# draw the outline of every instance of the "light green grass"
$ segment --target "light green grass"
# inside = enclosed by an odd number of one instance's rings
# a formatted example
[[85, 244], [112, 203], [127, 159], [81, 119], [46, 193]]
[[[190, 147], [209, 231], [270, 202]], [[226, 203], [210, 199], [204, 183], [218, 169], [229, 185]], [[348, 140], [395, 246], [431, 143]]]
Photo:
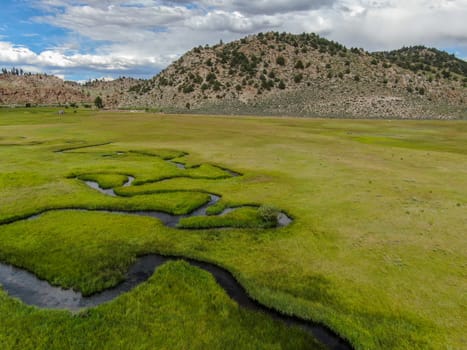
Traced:
[[128, 175], [114, 174], [82, 174], [77, 176], [78, 179], [85, 181], [93, 181], [98, 183], [101, 188], [105, 189], [109, 189], [122, 186], [126, 183], [128, 179]]
[[210, 197], [208, 193], [187, 191], [160, 193], [149, 195], [145, 195], [129, 198], [112, 197], [101, 194], [97, 191], [90, 188], [81, 183], [79, 190], [72, 191], [67, 195], [60, 195], [47, 197], [43, 196], [37, 197], [26, 203], [16, 202], [9, 199], [0, 214], [0, 223], [8, 223], [16, 221], [20, 218], [26, 218], [32, 215], [53, 210], [71, 209], [107, 210], [120, 211], [160, 211], [176, 215], [183, 215], [191, 212], [209, 201]]
[[222, 228], [226, 227], [249, 228], [268, 228], [275, 227], [276, 223], [272, 221], [264, 220], [260, 215], [257, 208], [246, 207], [244, 208], [239, 208], [234, 211], [221, 216], [214, 216], [194, 217], [184, 218], [180, 220], [178, 227], [187, 229], [190, 228], [194, 229], [209, 228]]
[[[166, 228], [147, 218], [125, 218], [129, 224], [122, 226], [116, 216], [94, 213], [90, 225], [94, 228], [101, 221], [107, 225], [105, 232], [116, 235], [121, 252], [112, 257], [105, 248], [97, 248], [77, 238], [74, 246], [72, 237], [89, 236], [84, 227], [67, 228], [67, 213], [52, 213], [30, 222], [0, 226], [0, 234], [10, 238], [0, 241], [0, 250], [7, 261], [15, 256], [26, 266], [71, 285], [95, 288], [119, 279], [118, 273], [138, 252], [156, 252], [186, 256], [214, 262], [230, 270], [257, 300], [286, 312], [322, 322], [350, 340], [357, 349], [465, 349], [467, 281], [465, 271], [467, 265], [465, 231], [467, 224], [467, 123], [460, 121], [376, 121], [238, 117], [180, 116], [120, 113], [92, 113], [60, 118], [49, 112], [30, 113], [2, 110], [0, 116], [0, 141], [7, 143], [38, 141], [36, 145], [0, 146], [0, 221], [46, 208], [76, 205], [86, 207], [119, 207], [148, 206], [154, 201], [171, 210], [192, 197], [189, 192], [151, 193], [161, 191], [201, 191], [221, 194], [223, 203], [272, 205], [290, 213], [295, 219], [291, 226], [277, 229], [178, 230]], [[31, 349], [34, 339], [54, 339], [55, 332], [87, 334], [79, 346], [90, 348], [120, 339], [122, 346], [140, 341], [141, 347], [151, 347], [147, 341], [153, 337], [157, 348], [183, 348], [189, 340], [228, 349], [230, 342], [224, 335], [232, 327], [241, 327], [231, 334], [243, 342], [237, 348], [249, 343], [253, 333], [237, 319], [227, 322], [206, 303], [198, 317], [211, 319], [209, 335], [193, 334], [184, 325], [200, 321], [188, 311], [198, 304], [191, 304], [190, 291], [180, 299], [185, 300], [187, 311], [176, 311], [186, 322], [177, 322], [171, 317], [177, 299], [166, 295], [167, 307], [158, 309], [158, 317], [142, 317], [139, 322], [132, 323], [140, 310], [151, 309], [155, 301], [148, 297], [136, 302], [130, 293], [105, 306], [105, 317], [98, 309], [90, 313], [95, 316], [89, 324], [78, 317], [27, 308], [3, 295], [0, 300], [4, 344], [13, 334]], [[207, 169], [210, 179], [178, 177], [186, 172], [156, 157], [139, 154], [104, 156], [118, 150], [142, 150], [156, 153], [161, 149], [187, 152], [183, 159], [189, 164], [217, 164], [244, 173], [243, 177], [221, 178]], [[105, 173], [130, 174], [142, 181], [168, 179], [135, 187], [129, 198], [108, 198], [68, 176]], [[54, 233], [62, 232], [65, 241], [45, 260], [26, 252], [45, 251], [39, 238], [29, 240], [26, 234], [36, 231], [45, 237], [47, 227]], [[73, 245], [84, 261], [96, 254], [105, 266], [117, 266], [116, 273], [109, 270], [82, 272], [65, 257]], [[149, 332], [143, 338], [139, 333], [162, 319], [172, 320], [170, 334], [162, 339]], [[63, 147], [114, 142], [108, 145], [63, 153], [52, 152]], [[268, 333], [250, 344], [268, 348], [272, 339]], [[47, 260], [63, 263], [61, 270], [44, 264]], [[176, 193], [182, 193], [169, 205], [163, 203]], [[152, 280], [166, 283], [165, 277], [156, 274]], [[173, 335], [186, 334], [177, 345]], [[118, 306], [121, 300], [127, 300], [129, 308]], [[285, 341], [280, 331], [275, 339]], [[105, 246], [103, 235], [97, 246]], [[6, 315], [17, 315], [7, 322]], [[55, 346], [68, 347], [65, 341]]]
[[0, 290], [0, 324], [2, 325], [0, 339], [3, 349], [162, 349], [256, 349], [260, 348], [279, 349], [319, 349], [313, 339], [296, 329], [285, 327], [277, 322], [272, 322], [268, 317], [239, 309], [229, 298], [208, 273], [190, 266], [182, 262], [173, 262], [162, 266], [147, 282], [112, 302], [76, 315], [65, 312], [43, 311], [25, 306], [19, 302], [10, 298]]

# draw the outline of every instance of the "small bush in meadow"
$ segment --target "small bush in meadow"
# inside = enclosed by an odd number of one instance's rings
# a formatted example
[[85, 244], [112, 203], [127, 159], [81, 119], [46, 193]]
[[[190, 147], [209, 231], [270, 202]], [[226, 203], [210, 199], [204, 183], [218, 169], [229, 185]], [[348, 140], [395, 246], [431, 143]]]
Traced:
[[279, 213], [278, 209], [272, 206], [268, 205], [263, 205], [258, 208], [258, 214], [262, 220], [268, 223], [272, 223], [277, 224], [277, 217]]

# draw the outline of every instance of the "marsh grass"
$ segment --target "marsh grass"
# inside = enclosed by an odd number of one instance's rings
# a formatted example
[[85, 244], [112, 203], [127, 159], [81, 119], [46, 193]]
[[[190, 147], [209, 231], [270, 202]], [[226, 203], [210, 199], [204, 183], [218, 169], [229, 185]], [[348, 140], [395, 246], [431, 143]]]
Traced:
[[170, 262], [159, 268], [149, 281], [112, 302], [78, 314], [56, 311], [44, 311], [25, 306], [18, 301], [10, 298], [0, 289], [0, 322], [2, 326], [0, 338], [3, 349], [132, 349], [179, 348], [202, 349], [251, 349], [266, 348], [297, 349], [322, 349], [313, 339], [299, 330], [287, 327], [276, 321], [272, 321], [266, 316], [241, 309], [234, 303], [216, 283], [212, 276], [206, 272], [190, 266], [183, 262]]
[[267, 219], [263, 217], [257, 208], [251, 207], [240, 207], [231, 212], [221, 216], [190, 217], [181, 219], [177, 227], [187, 229], [197, 229], [220, 228], [230, 227], [243, 228], [271, 228], [277, 226], [277, 221]]
[[126, 183], [128, 179], [128, 175], [114, 174], [104, 174], [82, 174], [77, 176], [77, 178], [83, 181], [93, 181], [98, 183], [101, 188], [105, 189], [109, 189], [122, 186]]
[[[7, 213], [0, 215], [0, 224], [4, 224], [9, 223], [35, 215], [51, 211], [57, 211], [70, 209], [122, 211], [159, 211], [174, 215], [181, 215], [188, 214], [203, 205], [209, 202], [210, 198], [209, 194], [201, 192], [183, 191], [172, 191], [128, 198], [110, 197], [101, 194], [95, 190], [86, 187], [90, 192], [77, 195], [48, 201], [41, 199], [21, 206], [16, 203], [11, 204], [8, 208]], [[93, 199], [96, 195], [98, 195], [97, 199]]]
[[[178, 230], [164, 227], [154, 219], [98, 213], [52, 212], [34, 220], [0, 226], [0, 260], [25, 266], [53, 282], [91, 291], [116, 283], [135, 255], [153, 252], [191, 257], [219, 264], [233, 273], [252, 297], [281, 311], [324, 323], [349, 340], [358, 349], [465, 349], [465, 267], [467, 263], [465, 233], [467, 225], [467, 124], [463, 121], [388, 121], [155, 115], [88, 111], [60, 118], [51, 110], [0, 110], [0, 141], [12, 145], [0, 147], [0, 221], [4, 222], [52, 208], [158, 208], [181, 213], [206, 200], [209, 192], [223, 195], [217, 209], [248, 203], [269, 204], [293, 215], [294, 225], [278, 229], [239, 228], [235, 229]], [[211, 291], [223, 293], [206, 285], [196, 269], [185, 268], [172, 274], [155, 274], [150, 282], [108, 304], [79, 315], [29, 308], [0, 292], [0, 342], [3, 348], [144, 348], [302, 348], [301, 337], [261, 316], [230, 308], [230, 301], [211, 303]], [[168, 179], [135, 187], [127, 198], [108, 198], [71, 177], [81, 174], [131, 174], [141, 181]], [[133, 153], [104, 157], [117, 151], [141, 150], [158, 154], [158, 150], [180, 150], [187, 165], [216, 163], [243, 173], [241, 177], [225, 177], [211, 166], [192, 171], [199, 178], [179, 177], [191, 171], [179, 169], [159, 157]], [[111, 142], [107, 145], [60, 153], [53, 150], [73, 146]], [[168, 288], [154, 299], [154, 286]], [[191, 289], [183, 281], [190, 280]]]

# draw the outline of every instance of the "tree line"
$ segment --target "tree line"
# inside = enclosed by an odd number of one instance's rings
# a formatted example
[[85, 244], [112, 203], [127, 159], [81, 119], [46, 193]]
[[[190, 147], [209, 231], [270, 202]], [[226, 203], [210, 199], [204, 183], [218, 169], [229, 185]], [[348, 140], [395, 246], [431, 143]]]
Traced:
[[[1, 70], [1, 74], [5, 75], [24, 76], [31, 76], [34, 74], [30, 72], [26, 72], [21, 68], [17, 68], [13, 67], [9, 70], [6, 68], [2, 68]], [[47, 76], [47, 74], [43, 73], [39, 73], [36, 75], [42, 75]]]

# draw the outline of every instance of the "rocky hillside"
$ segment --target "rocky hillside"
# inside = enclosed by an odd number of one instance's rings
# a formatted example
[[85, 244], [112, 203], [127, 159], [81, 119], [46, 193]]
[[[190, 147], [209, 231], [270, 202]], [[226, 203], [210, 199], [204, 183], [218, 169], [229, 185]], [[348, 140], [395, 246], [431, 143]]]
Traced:
[[[295, 35], [271, 32], [252, 36], [227, 44], [194, 48], [152, 79], [140, 83], [129, 89], [129, 94], [119, 101], [119, 106], [137, 106], [158, 107], [168, 111], [188, 111], [206, 113], [216, 113], [321, 116], [422, 118], [429, 117], [447, 118], [467, 116], [467, 89], [466, 76], [463, 70], [451, 64], [434, 63], [416, 71], [404, 63], [403, 54], [377, 53], [371, 54], [359, 49], [348, 49], [341, 45], [312, 34]], [[419, 61], [425, 56], [419, 55]]]
[[130, 92], [133, 86], [142, 84], [144, 80], [125, 77], [121, 77], [112, 81], [102, 80], [95, 80], [84, 83], [82, 87], [90, 97], [93, 102], [97, 96], [101, 96], [104, 102], [104, 105], [110, 108], [113, 108], [121, 105], [121, 101], [128, 101], [128, 96], [132, 95]]
[[128, 95], [129, 91], [134, 85], [141, 84], [143, 80], [123, 77], [111, 81], [101, 80], [97, 80], [89, 81], [83, 84], [63, 80], [51, 75], [22, 73], [15, 69], [10, 71], [3, 69], [0, 75], [0, 105], [59, 105], [82, 104], [92, 106], [95, 98], [101, 95], [107, 107], [115, 107]]
[[357, 48], [349, 49], [338, 43], [324, 39], [314, 34], [295, 35], [284, 33], [269, 32], [250, 36], [234, 42], [194, 48], [149, 81], [122, 77], [113, 81], [95, 81], [80, 85], [76, 83], [66, 82], [52, 76], [20, 74], [5, 71], [0, 76], [0, 104], [61, 104], [77, 102], [92, 104], [96, 96], [101, 96], [106, 108], [155, 108], [167, 112], [185, 112], [223, 114], [289, 115], [302, 116], [339, 117], [410, 118], [467, 118], [467, 63], [444, 52], [419, 46], [388, 52], [369, 53]]
[[80, 85], [74, 82], [66, 82], [54, 76], [42, 74], [18, 74], [4, 71], [0, 76], [0, 105], [23, 105], [27, 104], [36, 105], [51, 105], [73, 103], [84, 103], [90, 101], [90, 97], [87, 91]]
[[457, 58], [453, 55], [433, 48], [429, 48], [422, 46], [415, 46], [413, 47], [405, 47], [401, 49], [387, 52], [379, 52], [375, 53], [375, 56], [385, 58], [403, 68], [408, 69], [416, 73], [423, 72], [421, 73], [426, 74], [433, 79], [439, 79], [443, 78], [448, 79], [452, 78], [454, 80], [462, 77], [463, 83], [467, 83], [467, 62]]

